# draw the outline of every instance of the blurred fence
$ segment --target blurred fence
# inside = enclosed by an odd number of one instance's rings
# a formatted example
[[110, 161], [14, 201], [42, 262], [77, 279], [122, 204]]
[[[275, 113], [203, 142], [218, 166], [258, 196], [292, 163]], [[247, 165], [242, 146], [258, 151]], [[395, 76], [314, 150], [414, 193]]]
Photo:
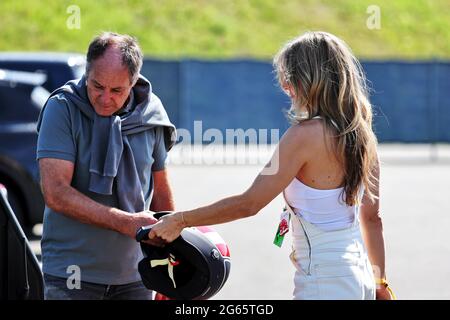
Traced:
[[[194, 121], [202, 121], [202, 129], [215, 128], [225, 134], [225, 129], [279, 129], [281, 134], [289, 127], [282, 110], [289, 108], [289, 100], [278, 87], [270, 62], [249, 60], [203, 61], [194, 60], [166, 61], [146, 59], [142, 72], [151, 82], [155, 93], [161, 98], [173, 122], [180, 128], [194, 132]], [[362, 61], [371, 89], [371, 101], [374, 106], [374, 127], [380, 142], [417, 142], [421, 143], [440, 142], [450, 142], [450, 62], [435, 61], [415, 62], [383, 61]], [[198, 135], [195, 142], [201, 142]]]

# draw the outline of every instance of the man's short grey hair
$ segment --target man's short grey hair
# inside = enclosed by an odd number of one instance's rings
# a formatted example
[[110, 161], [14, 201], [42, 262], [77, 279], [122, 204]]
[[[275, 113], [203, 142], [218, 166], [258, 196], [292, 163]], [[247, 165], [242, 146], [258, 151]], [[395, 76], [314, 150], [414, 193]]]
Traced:
[[136, 38], [129, 35], [124, 35], [111, 32], [104, 32], [94, 38], [90, 44], [87, 53], [86, 76], [88, 76], [92, 65], [92, 62], [103, 56], [108, 47], [113, 46], [118, 48], [121, 52], [123, 65], [128, 68], [131, 82], [133, 83], [138, 79], [143, 62], [143, 55]]

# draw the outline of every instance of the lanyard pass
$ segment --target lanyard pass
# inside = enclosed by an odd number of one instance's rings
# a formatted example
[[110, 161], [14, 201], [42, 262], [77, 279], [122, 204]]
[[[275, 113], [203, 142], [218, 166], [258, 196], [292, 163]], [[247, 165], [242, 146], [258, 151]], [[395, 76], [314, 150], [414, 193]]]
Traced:
[[288, 210], [284, 209], [280, 216], [280, 221], [275, 237], [274, 242], [273, 242], [276, 246], [281, 247], [284, 239], [285, 234], [289, 231], [290, 214]]

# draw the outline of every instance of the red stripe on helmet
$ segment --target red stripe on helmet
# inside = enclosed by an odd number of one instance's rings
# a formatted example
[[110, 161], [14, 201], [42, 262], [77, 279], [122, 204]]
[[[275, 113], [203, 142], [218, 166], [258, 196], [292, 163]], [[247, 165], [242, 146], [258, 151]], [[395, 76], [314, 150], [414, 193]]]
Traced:
[[222, 256], [226, 257], [230, 257], [230, 252], [228, 246], [225, 244], [215, 244], [218, 249], [222, 255]]
[[211, 232], [215, 232], [216, 231], [208, 226], [199, 226], [197, 227], [196, 227], [200, 232], [205, 233]]

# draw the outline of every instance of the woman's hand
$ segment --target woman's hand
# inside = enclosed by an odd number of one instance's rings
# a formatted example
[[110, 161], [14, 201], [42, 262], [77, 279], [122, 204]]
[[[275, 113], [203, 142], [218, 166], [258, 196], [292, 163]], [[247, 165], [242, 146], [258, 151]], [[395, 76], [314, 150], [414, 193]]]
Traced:
[[391, 294], [388, 288], [384, 286], [379, 286], [376, 290], [376, 300], [393, 300], [394, 298]]
[[153, 225], [149, 234], [149, 239], [152, 240], [158, 237], [165, 241], [170, 242], [174, 241], [180, 234], [183, 228], [186, 227], [183, 217], [182, 218], [183, 212], [176, 212], [174, 213], [165, 215], [160, 218], [158, 222]]

